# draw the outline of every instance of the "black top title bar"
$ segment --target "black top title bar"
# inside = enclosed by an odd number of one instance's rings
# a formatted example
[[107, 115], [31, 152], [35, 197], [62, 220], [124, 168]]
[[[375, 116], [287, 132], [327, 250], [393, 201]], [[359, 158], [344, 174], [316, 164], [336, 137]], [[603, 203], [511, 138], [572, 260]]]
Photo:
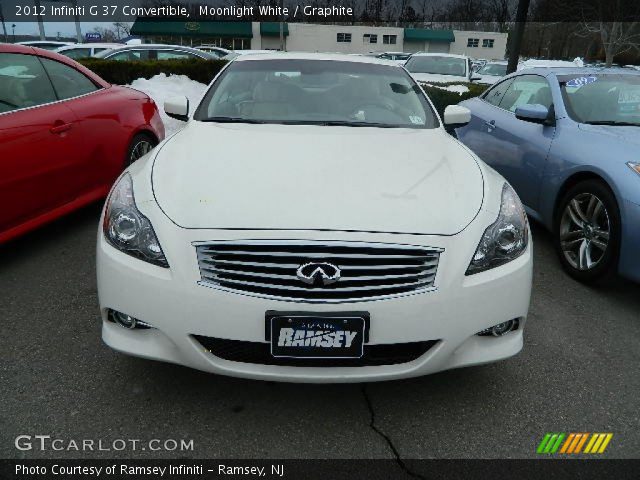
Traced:
[[[282, 21], [293, 22], [387, 24], [422, 27], [454, 27], [461, 23], [476, 25], [504, 24], [514, 21], [519, 0], [387, 0], [383, 2], [375, 2], [364, 0], [328, 0], [322, 3], [311, 0], [283, 0], [283, 8], [277, 7], [280, 3], [265, 0], [0, 0], [1, 13], [5, 22], [62, 22], [79, 20], [85, 22], [132, 22], [142, 17], [157, 21]], [[617, 21], [628, 22], [640, 20], [640, 1], [636, 0], [530, 0], [528, 20], [534, 22], [580, 22]]]

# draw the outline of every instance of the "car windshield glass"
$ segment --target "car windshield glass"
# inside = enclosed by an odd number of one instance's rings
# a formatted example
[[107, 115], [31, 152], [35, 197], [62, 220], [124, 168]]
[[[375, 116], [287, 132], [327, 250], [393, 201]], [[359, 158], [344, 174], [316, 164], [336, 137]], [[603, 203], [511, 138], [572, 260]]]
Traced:
[[640, 125], [640, 75], [614, 74], [577, 74], [573, 75], [559, 76], [562, 93], [567, 111], [571, 118], [580, 123], [585, 123], [619, 125]]
[[91, 48], [75, 48], [73, 49], [64, 50], [59, 53], [73, 59], [86, 58], [91, 56]]
[[487, 64], [477, 72], [482, 75], [497, 76], [506, 76], [507, 65], [499, 64]]
[[420, 89], [406, 72], [399, 67], [369, 63], [323, 60], [279, 59], [236, 61], [228, 67], [209, 90], [195, 113], [194, 120], [246, 123], [271, 123], [418, 128], [436, 128], [439, 124], [437, 118]]
[[100, 52], [95, 55], [96, 58], [103, 58], [112, 52], [115, 49], [106, 49]]
[[412, 73], [423, 73], [449, 75], [462, 76], [466, 76], [466, 60], [463, 58], [440, 56], [412, 56], [405, 65], [405, 68]]

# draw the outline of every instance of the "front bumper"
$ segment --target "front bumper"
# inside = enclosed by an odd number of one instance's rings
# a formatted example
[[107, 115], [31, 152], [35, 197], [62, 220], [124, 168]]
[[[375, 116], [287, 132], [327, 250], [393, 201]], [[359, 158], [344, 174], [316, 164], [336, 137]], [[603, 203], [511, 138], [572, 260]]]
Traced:
[[[99, 298], [103, 321], [102, 334], [105, 343], [116, 350], [135, 356], [171, 362], [214, 373], [265, 380], [308, 382], [342, 382], [386, 380], [423, 375], [453, 368], [497, 361], [517, 354], [523, 346], [523, 332], [530, 299], [532, 267], [532, 246], [517, 259], [503, 266], [471, 276], [463, 275], [485, 227], [495, 219], [495, 214], [481, 213], [478, 220], [460, 234], [451, 237], [337, 232], [286, 232], [291, 239], [359, 241], [420, 245], [443, 248], [433, 291], [378, 300], [331, 304], [297, 302], [258, 298], [199, 285], [200, 276], [193, 242], [212, 240], [256, 239], [282, 239], [283, 232], [202, 230], [182, 229], [166, 221], [152, 220], [171, 268], [165, 269], [148, 264], [117, 251], [98, 233], [97, 264]], [[322, 312], [367, 311], [371, 319], [368, 345], [437, 341], [424, 355], [405, 363], [387, 365], [326, 367], [269, 365], [225, 360], [210, 353], [195, 339], [194, 335], [249, 342], [265, 342], [265, 314], [267, 310]], [[107, 309], [119, 310], [156, 327], [143, 330], [127, 330], [107, 320]], [[498, 338], [475, 335], [481, 330], [512, 319], [519, 319], [519, 329]]]

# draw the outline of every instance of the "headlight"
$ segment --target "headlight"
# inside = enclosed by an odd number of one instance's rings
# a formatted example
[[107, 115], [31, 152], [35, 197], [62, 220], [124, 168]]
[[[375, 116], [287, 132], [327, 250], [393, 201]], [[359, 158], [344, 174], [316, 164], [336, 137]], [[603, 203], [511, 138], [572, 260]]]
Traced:
[[136, 207], [133, 191], [131, 176], [125, 173], [114, 187], [107, 202], [104, 218], [103, 231], [108, 242], [117, 249], [123, 252], [147, 262], [163, 267], [169, 266], [150, 222]]
[[528, 243], [528, 221], [522, 205], [516, 192], [506, 183], [503, 187], [500, 211], [497, 220], [485, 230], [475, 253], [466, 273], [468, 275], [484, 271], [504, 264], [515, 259], [525, 251]]
[[627, 165], [638, 174], [640, 175], [640, 163], [638, 163], [628, 162]]

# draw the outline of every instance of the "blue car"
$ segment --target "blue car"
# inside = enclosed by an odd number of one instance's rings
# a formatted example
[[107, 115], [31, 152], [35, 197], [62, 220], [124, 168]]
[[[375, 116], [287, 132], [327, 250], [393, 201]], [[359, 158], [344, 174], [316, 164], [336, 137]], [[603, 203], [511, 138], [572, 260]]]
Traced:
[[520, 196], [530, 217], [540, 222], [553, 232], [560, 261], [568, 273], [577, 280], [589, 283], [608, 279], [616, 271], [630, 279], [640, 282], [640, 72], [623, 69], [557, 68], [535, 68], [516, 72], [504, 78], [479, 97], [461, 102], [472, 114], [470, 123], [455, 130], [459, 139], [510, 182]]

